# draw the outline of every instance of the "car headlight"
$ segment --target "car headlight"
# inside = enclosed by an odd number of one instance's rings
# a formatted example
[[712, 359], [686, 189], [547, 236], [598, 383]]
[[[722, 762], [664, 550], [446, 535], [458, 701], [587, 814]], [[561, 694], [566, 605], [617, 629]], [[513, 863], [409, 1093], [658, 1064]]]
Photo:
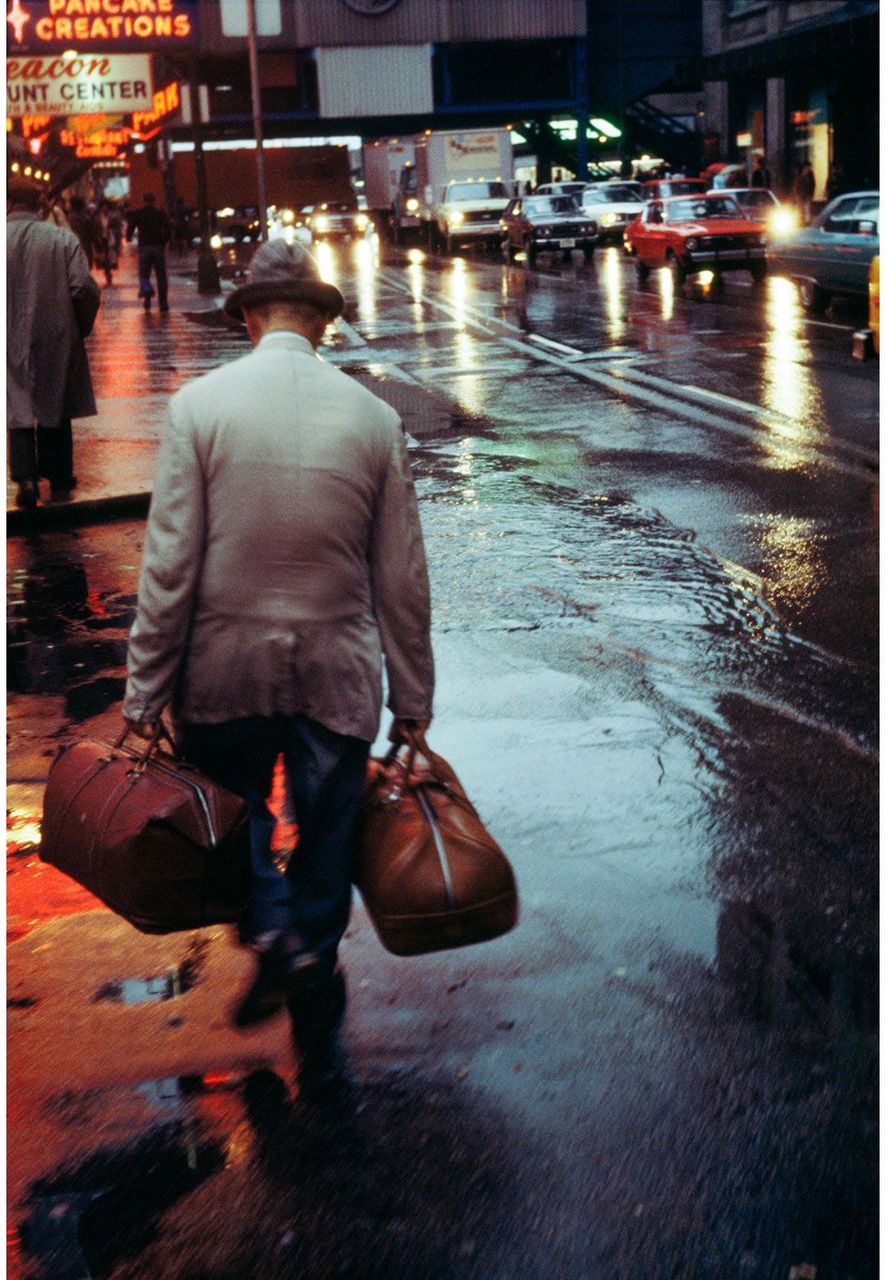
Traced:
[[615, 224], [618, 220], [618, 216], [612, 213], [602, 214], [601, 221], [604, 226], [610, 226]]
[[214, 249], [219, 249], [223, 247], [223, 240], [221, 236], [215, 233], [210, 239], [210, 246]]
[[317, 215], [313, 221], [313, 225], [316, 230], [320, 232], [328, 231], [330, 224], [329, 218], [325, 215]]
[[418, 211], [419, 203], [415, 197], [409, 197], [406, 201], [405, 207], [407, 212], [414, 213]]
[[369, 223], [368, 217], [364, 213], [359, 213], [356, 217], [356, 224], [359, 229], [365, 229]]
[[698, 247], [698, 240], [694, 237], [689, 237], [685, 242], [685, 247], [688, 251], [692, 251]]
[[458, 226], [464, 222], [464, 215], [462, 211], [458, 210], [452, 210], [448, 217], [449, 225]]
[[282, 221], [285, 225], [292, 225], [295, 221], [295, 215], [293, 210], [289, 209], [283, 209], [280, 214]]
[[798, 217], [795, 210], [787, 208], [778, 208], [769, 216], [769, 225], [772, 232], [776, 235], [787, 235], [798, 227]]

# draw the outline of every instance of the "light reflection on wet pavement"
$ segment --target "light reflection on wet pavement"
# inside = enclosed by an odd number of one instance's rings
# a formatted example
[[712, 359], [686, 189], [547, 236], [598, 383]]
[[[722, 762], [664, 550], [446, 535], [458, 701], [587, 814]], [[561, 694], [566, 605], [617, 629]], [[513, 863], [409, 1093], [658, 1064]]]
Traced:
[[[100, 1115], [106, 1154], [83, 1142], [76, 1160], [31, 1182], [25, 1212], [31, 1245], [72, 1213], [90, 1276], [350, 1275], [359, 1258], [373, 1275], [445, 1277], [772, 1277], [805, 1260], [841, 1277], [870, 1275], [874, 1138], [876, 705], [875, 490], [860, 451], [870, 449], [876, 390], [868, 372], [840, 364], [836, 330], [807, 330], [788, 282], [772, 279], [751, 299], [729, 281], [721, 295], [670, 296], [661, 280], [640, 293], [624, 260], [607, 250], [589, 267], [526, 268], [396, 253], [379, 267], [368, 244], [320, 255], [355, 303], [324, 353], [397, 406], [409, 433], [432, 576], [441, 699], [433, 732], [516, 865], [524, 903], [521, 928], [502, 944], [409, 967], [379, 957], [358, 914], [350, 944], [354, 972], [371, 985], [350, 1031], [358, 1073], [356, 1111], [312, 1119], [275, 1072], [225, 1056], [217, 1071], [180, 1070], [55, 1096], [41, 1123], [83, 1134]], [[72, 736], [114, 734], [144, 526], [125, 521], [10, 542], [10, 754], [13, 936], [31, 945], [30, 923], [72, 910], [33, 876], [34, 819], [49, 755]], [[747, 436], [631, 401], [538, 358], [516, 334], [523, 326], [588, 356], [617, 343], [611, 360], [745, 401], [777, 416]], [[187, 961], [178, 939], [174, 957], [126, 971], [118, 963], [93, 981], [83, 1005], [192, 1022], [221, 942]], [[99, 390], [135, 441], [158, 431], [158, 407], [179, 379], [244, 348], [183, 322], [153, 339], [143, 371], [161, 363], [143, 430], [100, 336]], [[49, 996], [38, 979], [11, 989], [11, 1017], [33, 1019]], [[153, 1179], [138, 1209], [132, 1188], [147, 1168], [168, 1171], [167, 1192]], [[527, 1206], [516, 1224], [507, 1203]]]

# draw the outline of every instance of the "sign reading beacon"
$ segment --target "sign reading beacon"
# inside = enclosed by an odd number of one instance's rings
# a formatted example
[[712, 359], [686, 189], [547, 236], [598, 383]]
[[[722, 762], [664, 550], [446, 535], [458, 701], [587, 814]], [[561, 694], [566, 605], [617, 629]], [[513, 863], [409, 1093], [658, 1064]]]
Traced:
[[169, 50], [191, 46], [196, 41], [198, 0], [7, 0], [8, 54], [64, 51], [72, 49], [104, 51]]
[[95, 54], [37, 57], [7, 58], [7, 115], [11, 117], [39, 114], [55, 116], [62, 115], [152, 111], [153, 101], [150, 54]]

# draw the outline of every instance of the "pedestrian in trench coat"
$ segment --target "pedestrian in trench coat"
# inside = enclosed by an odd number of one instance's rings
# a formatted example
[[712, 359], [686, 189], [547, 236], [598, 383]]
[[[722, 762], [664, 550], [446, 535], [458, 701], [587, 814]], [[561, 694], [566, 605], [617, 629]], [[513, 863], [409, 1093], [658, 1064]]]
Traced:
[[[302, 246], [275, 239], [255, 253], [248, 281], [229, 296], [225, 309], [236, 318], [244, 313], [255, 350], [185, 386], [171, 399], [149, 516], [123, 712], [129, 726], [146, 736], [170, 704], [185, 756], [221, 784], [245, 796], [251, 807], [252, 889], [247, 934], [258, 956], [254, 981], [234, 1010], [234, 1025], [245, 1029], [288, 1008], [302, 1067], [326, 1063], [344, 1007], [344, 978], [335, 961], [350, 909], [352, 867], [369, 746], [379, 731], [383, 654], [395, 735], [429, 724], [433, 687], [428, 580], [416, 499], [401, 422], [393, 409], [315, 353], [324, 329], [344, 305], [337, 288], [320, 280], [316, 263]], [[267, 799], [278, 754], [283, 753], [300, 833], [284, 877], [274, 866]]]
[[40, 189], [26, 182], [16, 180], [7, 187], [7, 399], [11, 477], [19, 484], [18, 504], [32, 507], [38, 499], [38, 476], [48, 477], [54, 497], [65, 497], [74, 484], [71, 419], [95, 415], [96, 410], [84, 339], [91, 332], [102, 296], [75, 233], [41, 220], [39, 212]]

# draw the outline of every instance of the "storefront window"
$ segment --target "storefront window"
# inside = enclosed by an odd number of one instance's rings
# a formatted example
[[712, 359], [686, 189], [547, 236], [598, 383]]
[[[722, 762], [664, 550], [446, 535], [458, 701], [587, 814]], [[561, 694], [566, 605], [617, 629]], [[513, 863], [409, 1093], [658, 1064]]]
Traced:
[[825, 87], [818, 86], [810, 88], [793, 87], [788, 108], [788, 154], [791, 171], [790, 177], [792, 182], [806, 162], [811, 164], [815, 179], [814, 201], [822, 201], [825, 197], [832, 156], [832, 132], [828, 94]]

